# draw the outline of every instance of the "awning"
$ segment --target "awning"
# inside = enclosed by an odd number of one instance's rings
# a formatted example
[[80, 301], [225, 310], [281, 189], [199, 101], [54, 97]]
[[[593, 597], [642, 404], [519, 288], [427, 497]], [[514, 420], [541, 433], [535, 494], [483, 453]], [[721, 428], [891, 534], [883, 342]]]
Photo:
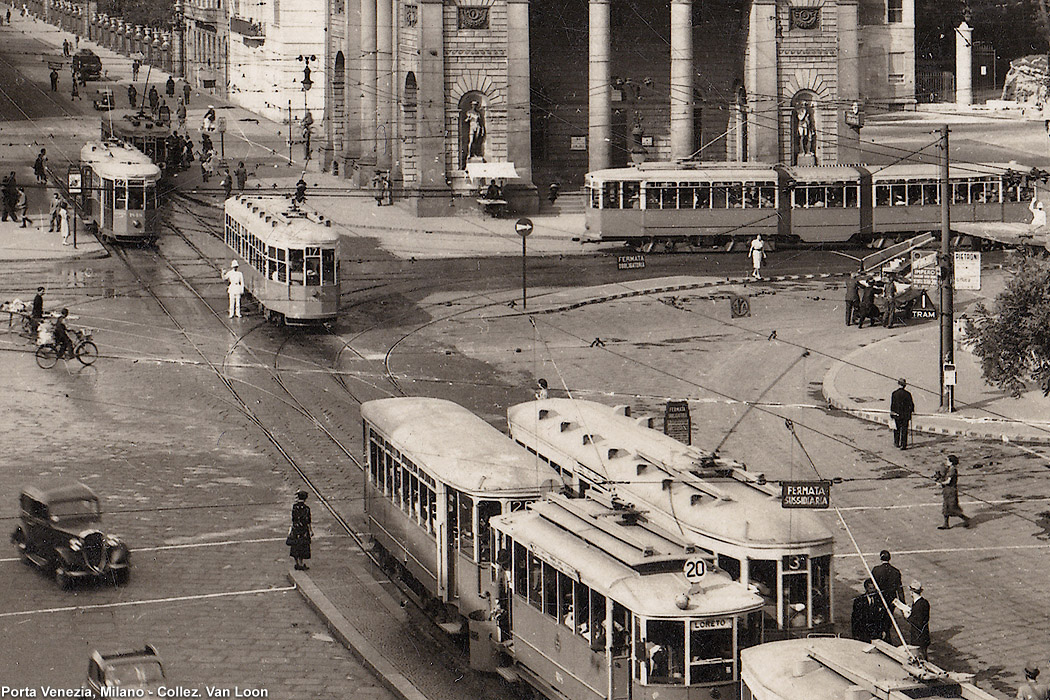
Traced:
[[468, 179], [517, 179], [519, 176], [516, 171], [512, 162], [468, 162], [466, 166], [466, 171]]

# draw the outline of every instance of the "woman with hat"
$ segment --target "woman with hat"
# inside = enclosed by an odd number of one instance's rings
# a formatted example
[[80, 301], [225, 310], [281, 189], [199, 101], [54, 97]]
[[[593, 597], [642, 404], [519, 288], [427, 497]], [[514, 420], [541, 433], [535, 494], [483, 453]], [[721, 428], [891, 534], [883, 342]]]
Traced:
[[312, 537], [311, 512], [305, 502], [309, 494], [304, 490], [299, 490], [296, 495], [296, 501], [293, 505], [291, 513], [291, 527], [286, 542], [290, 548], [290, 555], [295, 561], [295, 570], [306, 570], [309, 568], [304, 561], [311, 558], [311, 550], [310, 546]]

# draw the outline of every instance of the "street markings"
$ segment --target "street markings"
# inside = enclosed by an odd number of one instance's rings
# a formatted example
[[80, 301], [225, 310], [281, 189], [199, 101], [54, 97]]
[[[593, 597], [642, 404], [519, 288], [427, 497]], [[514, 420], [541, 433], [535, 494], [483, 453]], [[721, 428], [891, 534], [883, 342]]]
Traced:
[[94, 610], [191, 601], [221, 598], [247, 596], [268, 593], [284, 593], [296, 590], [296, 585], [265, 588], [185, 596], [181, 596], [111, 603], [75, 606], [69, 606], [0, 613], [0, 618], [67, 612], [81, 612]]

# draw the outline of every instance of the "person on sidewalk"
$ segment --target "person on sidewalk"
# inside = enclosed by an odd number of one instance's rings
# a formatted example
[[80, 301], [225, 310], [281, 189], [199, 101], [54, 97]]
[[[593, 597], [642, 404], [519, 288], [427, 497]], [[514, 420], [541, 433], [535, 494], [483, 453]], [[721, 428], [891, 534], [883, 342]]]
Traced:
[[36, 336], [38, 326], [43, 318], [43, 298], [45, 291], [44, 286], [38, 287], [32, 303], [30, 315], [31, 331], [33, 337]]
[[296, 501], [293, 505], [291, 515], [291, 525], [286, 543], [290, 548], [290, 556], [295, 560], [295, 570], [309, 570], [304, 561], [311, 558], [312, 523], [310, 507], [305, 504], [308, 494], [305, 490], [299, 490], [296, 495]]
[[15, 221], [17, 221], [16, 207], [18, 199], [18, 190], [15, 172], [11, 171], [8, 177], [5, 178], [0, 189], [0, 197], [3, 205], [2, 214], [0, 220], [7, 221], [9, 216]]
[[28, 216], [28, 198], [23, 188], [18, 189], [17, 211], [18, 217], [21, 221], [21, 228], [26, 228], [31, 222]]
[[75, 71], [73, 72], [71, 83], [71, 101], [75, 101], [79, 98], [79, 94], [78, 77]]
[[890, 616], [890, 610], [885, 606], [893, 606], [896, 600], [903, 601], [903, 591], [901, 571], [891, 564], [891, 553], [887, 550], [881, 550], [880, 555], [881, 563], [872, 569], [871, 577], [878, 591], [881, 595], [878, 606], [879, 616], [879, 638], [892, 643], [893, 639], [893, 628]]
[[882, 318], [874, 301], [876, 290], [869, 280], [861, 279], [858, 284], [860, 293], [860, 300], [855, 317], [857, 320], [857, 329], [863, 328], [863, 324], [865, 320], [869, 320], [869, 325], [872, 326]]
[[210, 178], [214, 171], [214, 153], [212, 150], [208, 150], [202, 153], [200, 160], [200, 164], [203, 182], [205, 183], [209, 182]]
[[205, 133], [214, 132], [216, 120], [217, 118], [215, 109], [213, 105], [210, 105], [202, 120], [202, 125], [201, 130]]
[[132, 109], [136, 108], [137, 102], [137, 89], [134, 84], [129, 84], [127, 92], [130, 106]]
[[845, 300], [845, 322], [846, 326], [851, 326], [860, 305], [859, 284], [859, 273], [851, 273], [846, 283]]
[[55, 193], [49, 205], [49, 234], [61, 229], [61, 225], [59, 212], [63, 202], [59, 194]]
[[1027, 663], [1024, 669], [1025, 680], [1019, 687], [1015, 696], [1017, 700], [1046, 700], [1050, 694], [1050, 687], [1037, 681], [1040, 671], [1037, 665], [1033, 663]]
[[58, 89], [59, 75], [56, 69], [52, 69], [50, 73], [51, 92], [57, 92]]
[[238, 269], [238, 264], [237, 260], [233, 260], [229, 270], [222, 272], [222, 278], [228, 282], [229, 310], [229, 318], [241, 317], [241, 296], [244, 291], [244, 278], [242, 273]]
[[155, 85], [150, 87], [147, 98], [150, 105], [151, 115], [156, 119], [159, 107], [160, 97]]
[[47, 180], [46, 165], [47, 161], [46, 150], [42, 148], [39, 153], [34, 163], [33, 169], [38, 184], [46, 184]]
[[185, 104], [188, 106], [190, 102], [191, 88], [188, 82], [184, 80], [182, 84], [182, 88], [184, 100]]
[[60, 206], [59, 215], [59, 230], [62, 236], [62, 245], [69, 245], [70, 227], [70, 217], [71, 215], [68, 209], [67, 203], [63, 201]]
[[751, 242], [748, 253], [751, 258], [752, 264], [752, 271], [751, 276], [755, 279], [761, 279], [761, 268], [765, 255], [765, 245], [762, 239], [761, 234], [757, 234], [755, 238]]
[[896, 277], [895, 273], [889, 273], [886, 278], [883, 295], [886, 305], [882, 321], [884, 326], [888, 329], [892, 329], [896, 320], [897, 306], [897, 294]]
[[224, 196], [224, 200], [230, 198], [232, 190], [232, 179], [228, 170], [224, 169], [222, 178], [220, 184], [223, 190]]
[[907, 449], [909, 427], [911, 418], [914, 412], [914, 402], [911, 393], [906, 389], [907, 381], [903, 377], [898, 380], [898, 389], [892, 392], [890, 404], [890, 415], [895, 424], [894, 435], [894, 445], [902, 450]]
[[964, 527], [971, 528], [971, 520], [961, 509], [958, 499], [958, 468], [959, 460], [956, 455], [951, 454], [946, 457], [944, 468], [935, 474], [935, 478], [942, 490], [942, 512], [944, 523], [937, 529], [948, 530], [951, 526], [949, 521], [950, 517], [960, 517], [964, 522]]
[[179, 98], [176, 109], [177, 127], [177, 131], [183, 131], [186, 127], [187, 111], [185, 102], [183, 98]]
[[237, 185], [238, 191], [243, 191], [245, 187], [248, 175], [244, 162], [240, 161], [237, 167], [234, 171], [234, 176]]
[[166, 95], [170, 97], [174, 97], [175, 93], [175, 82], [172, 76], [169, 76], [165, 84]]
[[136, 82], [138, 79], [139, 71], [141, 63], [138, 59], [133, 59], [132, 64], [132, 79]]
[[929, 627], [930, 615], [930, 604], [923, 596], [923, 587], [919, 581], [914, 580], [908, 585], [912, 595], [912, 603], [908, 605], [899, 600], [894, 602], [895, 607], [903, 613], [908, 624], [909, 637], [909, 644], [917, 648], [916, 655], [923, 660], [928, 659], [928, 649], [930, 645], [930, 631]]

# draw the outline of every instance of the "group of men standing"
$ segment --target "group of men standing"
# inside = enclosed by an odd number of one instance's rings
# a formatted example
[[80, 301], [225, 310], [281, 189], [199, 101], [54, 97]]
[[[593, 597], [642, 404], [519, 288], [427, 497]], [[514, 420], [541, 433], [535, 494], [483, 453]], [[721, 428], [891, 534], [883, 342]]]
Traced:
[[[849, 326], [856, 322], [858, 328], [862, 328], [865, 321], [869, 321], [870, 326], [880, 321], [886, 328], [892, 328], [896, 322], [897, 304], [897, 279], [895, 273], [888, 273], [883, 280], [871, 280], [856, 272], [851, 274], [846, 284], [845, 305], [845, 324]], [[885, 310], [880, 312], [875, 302], [878, 295], [885, 301]]]
[[930, 604], [923, 594], [923, 585], [915, 579], [908, 586], [912, 603], [907, 603], [900, 570], [891, 564], [891, 553], [884, 549], [880, 553], [881, 563], [871, 570], [871, 576], [864, 581], [865, 593], [854, 599], [851, 620], [851, 633], [854, 638], [868, 642], [879, 639], [892, 644], [899, 638], [893, 624], [893, 610], [900, 611], [906, 624], [908, 641], [920, 658], [926, 659], [930, 642]]

